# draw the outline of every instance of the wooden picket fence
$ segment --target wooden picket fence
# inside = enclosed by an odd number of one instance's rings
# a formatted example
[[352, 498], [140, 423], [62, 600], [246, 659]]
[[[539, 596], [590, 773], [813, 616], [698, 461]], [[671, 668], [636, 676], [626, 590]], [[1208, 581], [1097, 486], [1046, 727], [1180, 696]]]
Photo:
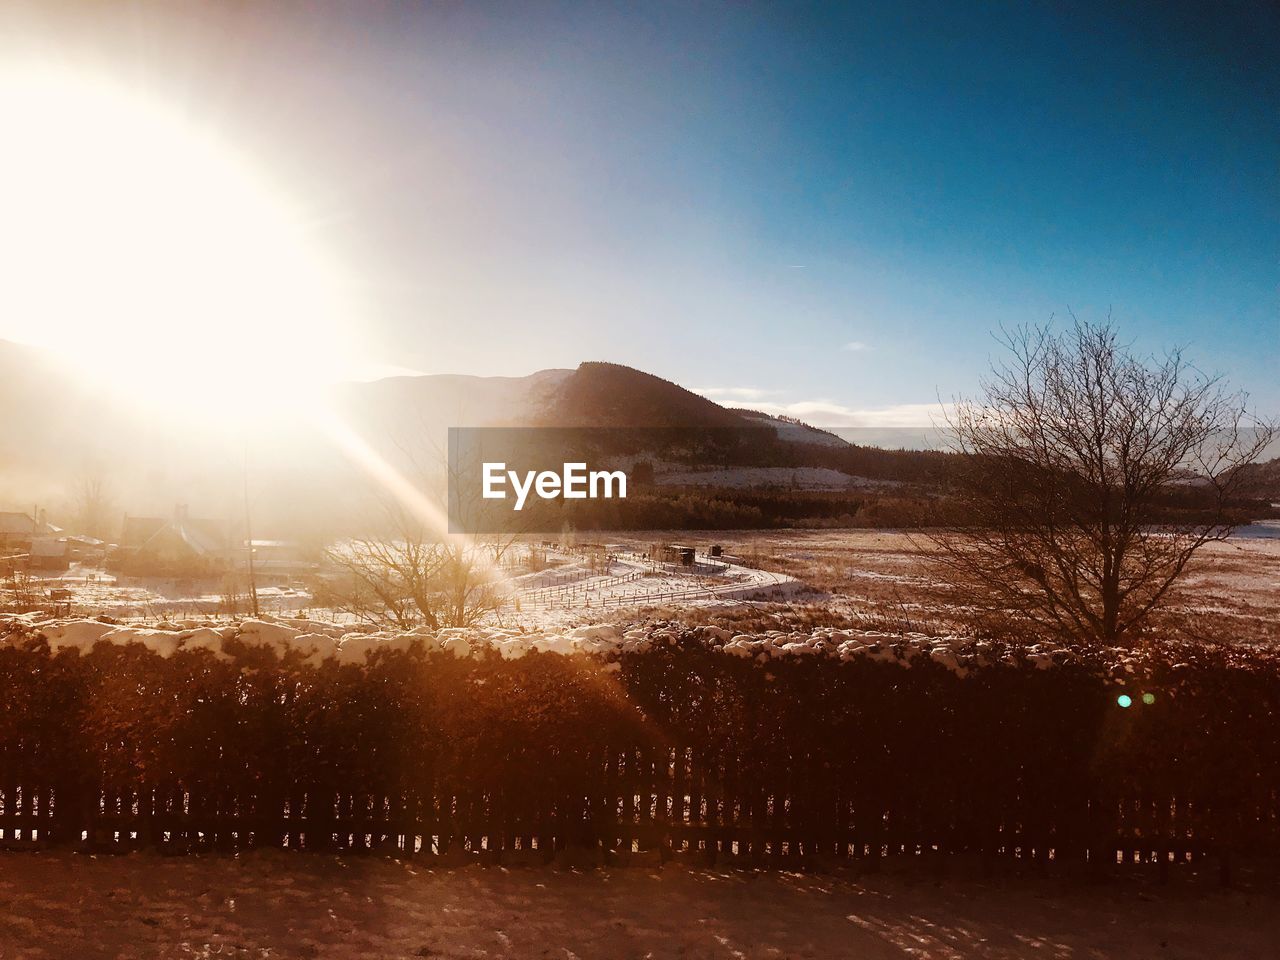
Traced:
[[103, 853], [149, 849], [170, 853], [271, 848], [376, 853], [454, 863], [548, 862], [566, 850], [596, 862], [624, 862], [632, 853], [756, 867], [796, 868], [854, 862], [874, 868], [883, 858], [924, 858], [937, 862], [954, 855], [1061, 865], [1156, 865], [1160, 871], [1215, 855], [1228, 870], [1231, 852], [1247, 837], [1251, 853], [1277, 853], [1280, 798], [1272, 791], [1261, 804], [1234, 809], [1230, 842], [1210, 807], [1177, 796], [1127, 795], [1075, 804], [1040, 803], [1015, 795], [976, 818], [970, 813], [953, 816], [933, 798], [887, 796], [872, 785], [852, 791], [797, 779], [766, 789], [742, 776], [733, 763], [704, 764], [692, 749], [626, 750], [601, 759], [594, 781], [553, 795], [443, 791], [398, 794], [299, 789], [286, 796], [246, 795], [212, 789], [103, 787], [93, 796], [70, 797], [47, 784], [29, 784], [8, 777], [0, 788], [0, 850], [69, 847]]

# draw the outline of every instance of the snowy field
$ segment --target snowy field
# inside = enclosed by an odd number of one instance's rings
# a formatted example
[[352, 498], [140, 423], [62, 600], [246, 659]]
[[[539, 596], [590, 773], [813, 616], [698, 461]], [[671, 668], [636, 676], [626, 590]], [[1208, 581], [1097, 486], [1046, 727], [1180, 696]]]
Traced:
[[1096, 886], [1046, 878], [932, 879], [916, 875], [806, 875], [708, 871], [655, 865], [583, 872], [546, 868], [515, 869], [470, 867], [449, 870], [372, 858], [257, 853], [241, 856], [164, 858], [148, 855], [97, 858], [67, 854], [0, 855], [0, 957], [16, 960], [124, 958], [545, 958], [619, 960], [647, 958], [831, 958], [940, 960], [1053, 958], [1205, 960], [1272, 957], [1280, 940], [1280, 895], [1272, 888], [1222, 892], [1209, 877], [1179, 879], [1164, 888], [1132, 876]]
[[532, 627], [565, 626], [635, 608], [665, 605], [702, 605], [752, 599], [784, 600], [802, 591], [805, 585], [790, 575], [699, 555], [696, 565], [689, 567], [650, 562], [640, 552], [620, 551], [599, 571], [588, 570], [586, 562], [566, 556], [564, 565], [540, 574], [526, 575], [513, 582], [510, 602], [499, 612], [501, 621]]
[[[936, 579], [921, 553], [930, 549], [924, 537], [904, 531], [869, 529], [818, 531], [736, 531], [718, 535], [727, 553], [756, 557], [763, 568], [788, 573], [812, 589], [796, 598], [788, 616], [845, 626], [854, 625], [946, 635], [962, 629], [965, 601]], [[1280, 522], [1271, 521], [1247, 526], [1225, 541], [1208, 544], [1193, 560], [1173, 597], [1167, 615], [1191, 624], [1194, 634], [1232, 642], [1280, 646]]]
[[[645, 614], [740, 623], [745, 628], [820, 624], [947, 636], [961, 631], [965, 604], [935, 579], [919, 553], [928, 546], [909, 532], [873, 530], [676, 532], [639, 537], [611, 534], [620, 547], [606, 566], [593, 568], [587, 558], [569, 553], [554, 557], [555, 565], [537, 573], [513, 572], [509, 600], [490, 620], [497, 625], [535, 630], [558, 630], [604, 621], [620, 622]], [[1207, 546], [1189, 569], [1171, 606], [1170, 614], [1195, 621], [1196, 631], [1235, 642], [1280, 644], [1280, 521], [1243, 527], [1232, 539]], [[184, 592], [176, 582], [119, 582], [99, 571], [73, 568], [63, 580], [46, 579], [46, 585], [70, 588], [75, 596], [68, 612], [75, 616], [109, 615], [150, 620], [227, 617], [224, 598], [207, 590]], [[695, 569], [650, 564], [641, 557], [653, 542], [721, 543], [727, 555], [751, 560], [714, 569], [701, 554]], [[305, 590], [260, 588], [261, 610], [288, 617], [303, 612], [315, 619], [344, 619], [315, 606]]]
[[[228, 610], [228, 601], [215, 580], [196, 581], [154, 577], [146, 578], [119, 576], [99, 567], [73, 563], [65, 572], [35, 572], [32, 579], [44, 592], [63, 590], [71, 593], [70, 612], [80, 614], [104, 614], [121, 617], [162, 617], [182, 614], [211, 616]], [[311, 605], [311, 595], [304, 590], [291, 587], [261, 586], [257, 589], [260, 609], [271, 612], [293, 612]], [[238, 600], [240, 612], [247, 610], [247, 598], [240, 596]]]
[[[573, 624], [622, 609], [672, 603], [694, 604], [741, 599], [786, 599], [804, 586], [787, 574], [702, 558], [691, 568], [651, 562], [638, 554], [621, 551], [597, 570], [583, 556], [550, 551], [556, 565], [538, 572], [509, 573], [508, 600], [492, 619], [500, 623], [518, 623], [532, 627]], [[109, 615], [114, 617], [152, 619], [229, 616], [228, 598], [214, 591], [213, 584], [158, 579], [119, 578], [101, 569], [76, 565], [63, 574], [39, 577], [43, 591], [66, 590], [72, 595], [66, 612], [79, 616]], [[303, 613], [319, 619], [341, 619], [333, 611], [317, 608], [306, 589], [258, 587], [259, 608], [264, 612], [284, 615]], [[237, 599], [240, 614], [246, 612], [248, 600], [242, 596]]]

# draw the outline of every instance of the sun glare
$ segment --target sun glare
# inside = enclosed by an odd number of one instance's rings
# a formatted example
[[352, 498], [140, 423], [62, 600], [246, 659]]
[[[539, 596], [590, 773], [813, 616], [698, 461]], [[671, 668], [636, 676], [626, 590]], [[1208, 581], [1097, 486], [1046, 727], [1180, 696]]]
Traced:
[[351, 326], [341, 321], [332, 268], [314, 247], [286, 194], [272, 188], [244, 157], [198, 121], [108, 81], [29, 67], [0, 71], [0, 107], [5, 143], [0, 192], [0, 337], [53, 349], [92, 377], [137, 400], [218, 420], [280, 410], [347, 372], [353, 349]]

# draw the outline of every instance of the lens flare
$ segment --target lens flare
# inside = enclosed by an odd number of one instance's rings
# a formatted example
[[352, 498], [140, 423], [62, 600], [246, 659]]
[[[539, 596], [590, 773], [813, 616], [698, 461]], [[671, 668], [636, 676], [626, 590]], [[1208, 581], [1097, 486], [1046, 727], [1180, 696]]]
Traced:
[[0, 69], [0, 112], [6, 124], [4, 174], [0, 179], [0, 260], [6, 268], [0, 293], [0, 336], [54, 350], [88, 376], [154, 410], [181, 406], [184, 417], [196, 414], [220, 421], [245, 413], [289, 407], [300, 393], [343, 376], [355, 342], [341, 310], [335, 283], [336, 266], [313, 243], [307, 213], [200, 118], [107, 79], [34, 64], [13, 64]]

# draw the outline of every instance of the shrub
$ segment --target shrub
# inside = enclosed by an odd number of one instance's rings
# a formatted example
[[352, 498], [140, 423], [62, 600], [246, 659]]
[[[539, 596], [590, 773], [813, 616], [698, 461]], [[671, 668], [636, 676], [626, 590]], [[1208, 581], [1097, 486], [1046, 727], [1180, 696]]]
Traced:
[[2, 826], [52, 831], [52, 839], [174, 844], [343, 846], [480, 853], [595, 844], [627, 852], [635, 845], [727, 855], [871, 855], [918, 850], [1113, 859], [1117, 850], [1168, 860], [1216, 849], [1274, 851], [1280, 834], [1275, 798], [1280, 762], [1280, 674], [1275, 657], [1235, 650], [1170, 647], [1139, 656], [977, 648], [955, 651], [883, 638], [856, 656], [839, 655], [840, 635], [828, 630], [802, 643], [727, 637], [715, 628], [682, 630], [657, 624], [647, 639], [597, 655], [536, 652], [510, 659], [488, 645], [459, 656], [459, 647], [410, 638], [373, 647], [362, 664], [227, 639], [223, 651], [178, 649], [166, 658], [136, 643], [51, 651], [37, 634], [0, 649], [0, 780], [8, 815], [21, 789], [31, 820], [11, 816]]

